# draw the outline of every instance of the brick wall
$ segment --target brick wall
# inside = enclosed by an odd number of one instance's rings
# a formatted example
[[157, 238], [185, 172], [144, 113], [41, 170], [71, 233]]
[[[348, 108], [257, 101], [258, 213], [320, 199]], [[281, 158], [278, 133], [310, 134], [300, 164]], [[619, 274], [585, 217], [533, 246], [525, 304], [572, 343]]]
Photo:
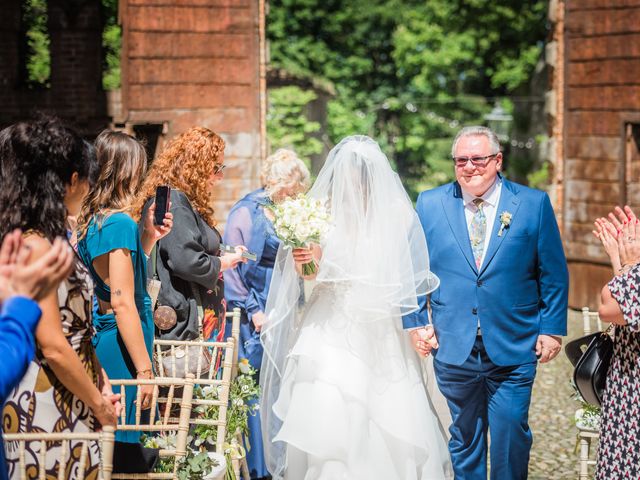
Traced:
[[261, 131], [263, 119], [261, 114], [260, 51], [261, 40], [260, 23], [260, 8], [258, 0], [183, 0], [179, 2], [168, 2], [164, 0], [121, 0], [120, 4], [123, 29], [123, 65], [122, 108], [123, 121], [128, 124], [154, 123], [166, 125], [164, 138], [171, 138], [193, 126], [205, 126], [220, 134], [227, 141], [225, 180], [221, 185], [215, 207], [222, 222], [230, 206], [243, 195], [257, 186], [261, 152]]
[[53, 113], [75, 125], [86, 135], [93, 135], [110, 124], [106, 112], [106, 97], [101, 87], [101, 66], [102, 58], [101, 35], [101, 0], [82, 0], [74, 2], [63, 0], [49, 0], [48, 26], [51, 42], [51, 77], [50, 88], [34, 90], [27, 89], [21, 82], [19, 73], [20, 7], [20, 0], [4, 0], [2, 4], [2, 14], [0, 18], [0, 111], [0, 127], [27, 118], [36, 110]]
[[611, 275], [606, 256], [592, 233], [594, 219], [605, 214], [618, 204], [628, 203], [640, 209], [640, 196], [633, 194], [632, 184], [638, 180], [625, 177], [625, 164], [629, 165], [629, 146], [625, 139], [625, 125], [629, 122], [640, 122], [640, 8], [640, 0], [566, 0], [565, 29], [564, 82], [565, 86], [564, 129], [564, 176], [565, 197], [563, 208], [563, 232], [570, 269], [572, 285], [570, 302], [574, 307], [597, 306], [600, 288]]

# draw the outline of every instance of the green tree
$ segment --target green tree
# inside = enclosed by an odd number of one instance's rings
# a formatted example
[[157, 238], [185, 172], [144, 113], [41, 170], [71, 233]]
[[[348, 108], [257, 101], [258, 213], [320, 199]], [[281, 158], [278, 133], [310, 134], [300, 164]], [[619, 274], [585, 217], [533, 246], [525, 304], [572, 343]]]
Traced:
[[267, 22], [272, 64], [298, 75], [310, 76], [332, 82], [336, 95], [328, 107], [328, 133], [334, 143], [346, 134], [367, 133], [379, 141], [402, 176], [409, 190], [415, 191], [447, 181], [454, 175], [449, 156], [451, 138], [462, 124], [483, 123], [483, 115], [489, 111], [492, 98], [521, 94], [527, 90], [529, 80], [540, 54], [547, 31], [546, 19], [547, 1], [530, 1], [524, 9], [520, 0], [428, 0], [272, 0]]
[[117, 22], [117, 6], [118, 0], [102, 0], [104, 16], [104, 25], [102, 37], [102, 43], [104, 55], [103, 77], [102, 82], [104, 90], [117, 90], [121, 85], [120, 55], [121, 55], [121, 38], [122, 34], [121, 29]]
[[46, 0], [26, 0], [23, 5], [23, 24], [25, 29], [27, 53], [26, 58], [26, 75], [27, 85], [32, 88], [50, 87], [51, 67], [50, 38], [47, 27], [48, 17]]
[[320, 123], [308, 120], [305, 110], [308, 104], [317, 98], [316, 94], [311, 91], [306, 91], [296, 86], [289, 86], [269, 90], [269, 106], [267, 120], [267, 134], [271, 149], [284, 148], [292, 148], [305, 163], [310, 167], [310, 155], [317, 154], [322, 151], [322, 143], [312, 135], [320, 130]]

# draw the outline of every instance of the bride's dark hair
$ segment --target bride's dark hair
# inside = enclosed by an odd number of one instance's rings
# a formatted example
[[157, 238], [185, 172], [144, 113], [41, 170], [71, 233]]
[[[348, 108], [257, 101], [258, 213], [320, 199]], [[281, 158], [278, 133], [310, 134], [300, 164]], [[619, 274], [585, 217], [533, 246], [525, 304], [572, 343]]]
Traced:
[[81, 137], [55, 119], [44, 118], [30, 122], [21, 122], [10, 126], [0, 131], [0, 239], [16, 228], [36, 231], [51, 240], [66, 233], [65, 223], [67, 212], [64, 204], [65, 186], [70, 183], [72, 174], [77, 171], [80, 178], [88, 178], [90, 165], [84, 159], [85, 148]]

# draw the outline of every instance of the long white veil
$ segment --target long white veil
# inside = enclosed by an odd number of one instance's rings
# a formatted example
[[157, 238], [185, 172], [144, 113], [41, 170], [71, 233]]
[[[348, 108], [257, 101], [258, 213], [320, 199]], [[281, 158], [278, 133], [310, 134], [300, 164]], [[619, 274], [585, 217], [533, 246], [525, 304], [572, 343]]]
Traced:
[[[387, 158], [374, 140], [365, 136], [349, 136], [333, 148], [308, 195], [310, 198], [326, 200], [332, 217], [332, 228], [322, 243], [322, 253], [316, 281], [321, 283], [332, 282], [349, 291], [344, 302], [350, 320], [354, 323], [400, 321], [400, 317], [418, 310], [418, 298], [438, 288], [439, 280], [429, 269], [429, 259], [425, 236], [412, 204], [397, 175], [392, 169]], [[263, 327], [261, 337], [265, 352], [260, 377], [262, 393], [260, 408], [267, 466], [274, 479], [282, 478], [286, 465], [286, 446], [281, 442], [272, 442], [283, 423], [272, 408], [278, 397], [287, 356], [297, 337], [304, 311], [300, 301], [301, 283], [296, 271], [290, 249], [281, 247], [276, 260], [266, 310], [268, 321]]]

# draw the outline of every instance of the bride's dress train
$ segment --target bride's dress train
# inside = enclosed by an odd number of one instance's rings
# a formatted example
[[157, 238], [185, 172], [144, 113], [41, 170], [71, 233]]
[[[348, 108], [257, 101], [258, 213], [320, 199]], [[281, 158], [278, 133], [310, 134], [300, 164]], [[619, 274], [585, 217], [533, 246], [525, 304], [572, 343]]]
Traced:
[[275, 440], [286, 443], [287, 458], [285, 478], [289, 480], [424, 480], [450, 478], [451, 470], [447, 447], [426, 393], [418, 357], [411, 348], [407, 332], [402, 329], [400, 316], [360, 321], [345, 309], [345, 299], [351, 294], [347, 283], [319, 283], [314, 289], [306, 309], [299, 335], [288, 356], [278, 399], [273, 406], [274, 413], [283, 421]]

